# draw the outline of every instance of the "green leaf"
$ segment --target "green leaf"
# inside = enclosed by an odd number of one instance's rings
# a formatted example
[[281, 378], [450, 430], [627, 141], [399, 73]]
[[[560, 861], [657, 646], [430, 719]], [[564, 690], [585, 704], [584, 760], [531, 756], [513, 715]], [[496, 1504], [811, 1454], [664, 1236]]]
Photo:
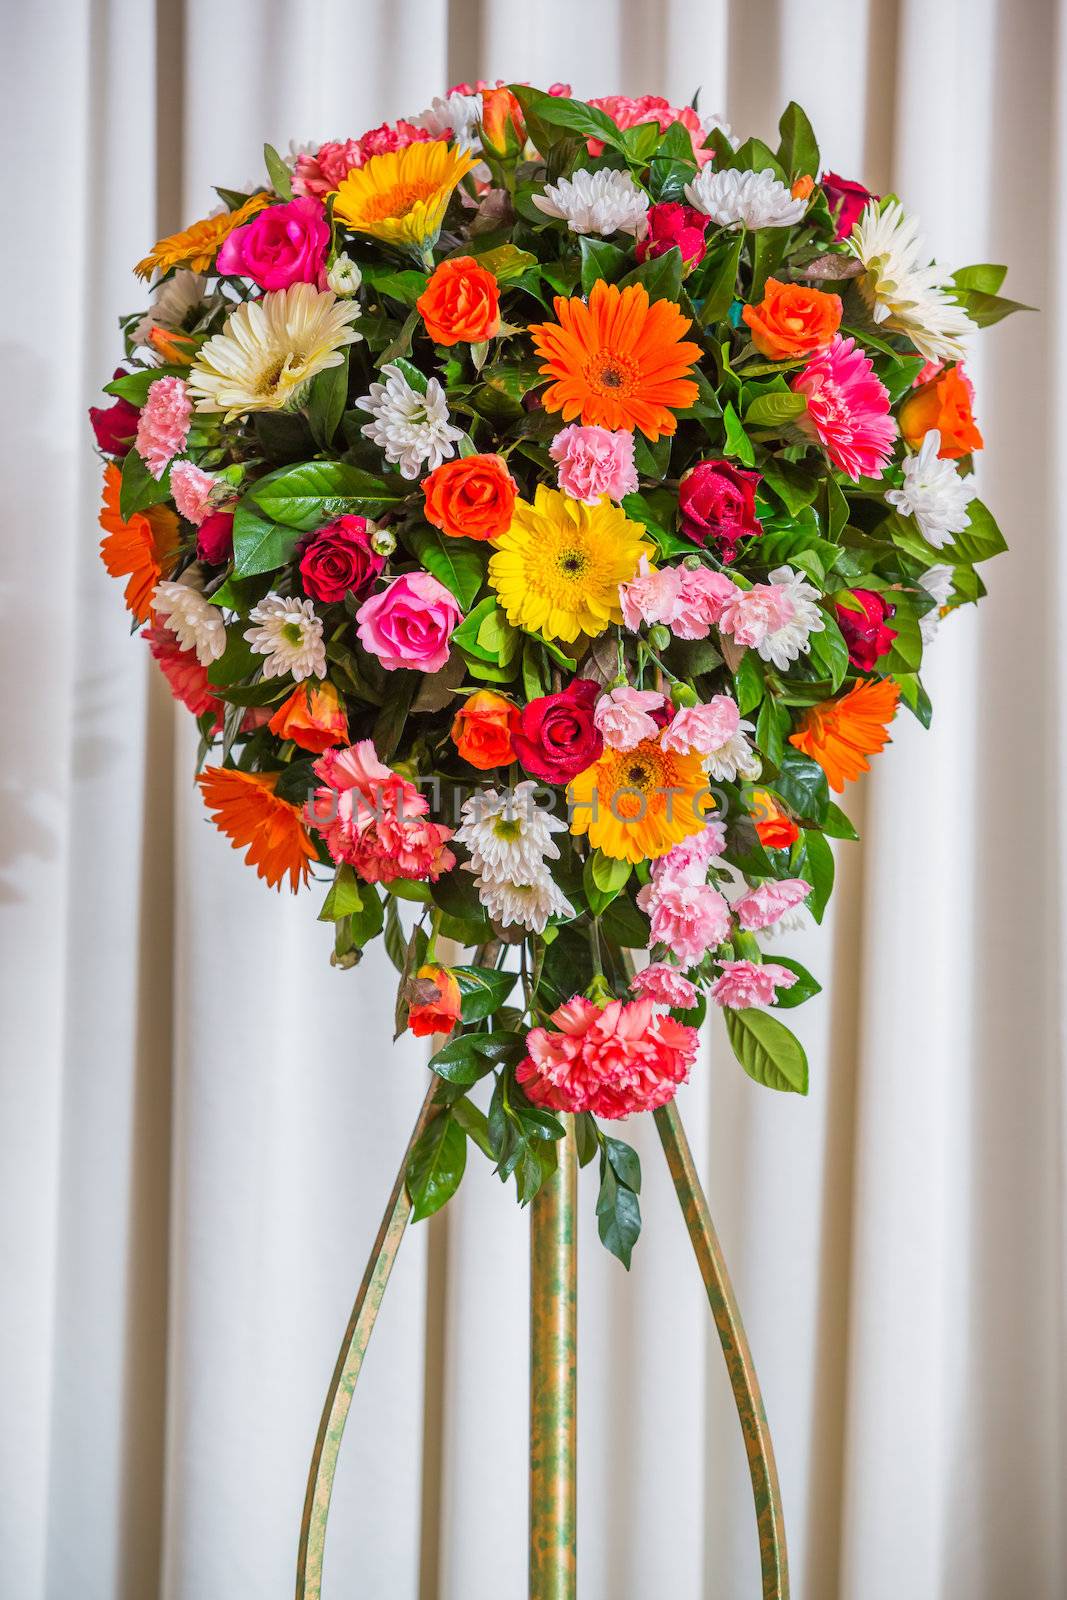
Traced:
[[390, 671], [390, 688], [374, 726], [373, 737], [376, 752], [380, 759], [387, 762], [396, 750], [409, 714], [411, 706], [422, 680], [419, 673], [402, 669]]
[[390, 896], [385, 906], [384, 917], [384, 943], [387, 954], [398, 973], [403, 973], [406, 959], [408, 941], [402, 926], [396, 901]]
[[472, 540], [447, 536], [435, 528], [421, 525], [409, 531], [407, 538], [418, 561], [454, 594], [465, 613], [470, 608], [484, 581], [487, 561], [482, 545]]
[[703, 327], [726, 317], [735, 298], [737, 278], [743, 239], [743, 232], [739, 231], [726, 241], [710, 249], [689, 284], [691, 296], [698, 301], [699, 319]]
[[604, 1142], [604, 1151], [607, 1159], [620, 1183], [624, 1184], [636, 1194], [641, 1193], [641, 1168], [639, 1156], [635, 1150], [623, 1141], [605, 1135]]
[[821, 923], [833, 886], [835, 874], [835, 860], [832, 848], [824, 834], [818, 831], [806, 830], [804, 836], [804, 858], [799, 870], [801, 875], [813, 888], [806, 902], [815, 921]]
[[734, 673], [734, 682], [735, 692], [741, 714], [746, 716], [757, 707], [764, 694], [764, 683], [762, 667], [756, 654], [750, 650], [745, 650]]
[[430, 1067], [439, 1076], [449, 1082], [464, 1086], [471, 1086], [489, 1073], [494, 1065], [492, 1059], [481, 1054], [474, 1048], [474, 1035], [461, 1035], [448, 1043], [430, 1059]]
[[777, 156], [788, 179], [803, 175], [810, 176], [817, 181], [819, 174], [819, 150], [809, 119], [800, 106], [794, 102], [790, 102], [780, 119], [778, 126], [781, 140]]
[[762, 297], [767, 279], [777, 269], [784, 259], [787, 251], [791, 230], [787, 228], [764, 228], [757, 231], [754, 236], [753, 263], [753, 276], [750, 292], [750, 298], [754, 303]]
[[859, 833], [845, 814], [834, 802], [829, 801], [822, 823], [822, 830], [830, 837], [854, 841], [859, 840]]
[[281, 526], [258, 514], [247, 498], [239, 502], [235, 512], [233, 528], [234, 560], [234, 575], [239, 578], [275, 571], [292, 558], [299, 536], [293, 528]]
[[1007, 544], [996, 521], [982, 501], [976, 499], [971, 501], [968, 510], [970, 519], [968, 527], [961, 533], [955, 535], [951, 545], [942, 550], [935, 559], [955, 564], [960, 563], [972, 564], [983, 561], [1006, 550]]
[[640, 1204], [636, 1193], [619, 1180], [613, 1166], [605, 1159], [601, 1161], [601, 1184], [596, 1206], [599, 1236], [605, 1247], [629, 1270], [633, 1247], [641, 1231]]
[[980, 293], [993, 295], [997, 294], [1003, 283], [1007, 273], [1007, 266], [986, 263], [973, 265], [959, 269], [953, 274], [952, 283], [956, 288], [976, 291]]
[[491, 662], [498, 659], [495, 653], [480, 644], [478, 634], [484, 621], [499, 611], [501, 621], [506, 626], [506, 618], [498, 606], [495, 597], [491, 595], [482, 600], [466, 617], [462, 623], [453, 631], [450, 642], [462, 648], [464, 652], [484, 661]]
[[599, 1145], [595, 1120], [590, 1112], [582, 1112], [575, 1115], [574, 1126], [579, 1166], [584, 1167], [590, 1163], [598, 1153]]
[[304, 407], [313, 436], [321, 448], [328, 449], [341, 422], [346, 406], [348, 391], [349, 353], [346, 349], [341, 364], [323, 370], [316, 374], [309, 387], [307, 401]]
[[780, 181], [786, 181], [786, 174], [777, 158], [766, 144], [758, 138], [749, 138], [735, 151], [731, 152], [730, 158], [717, 164], [741, 170], [761, 171], [769, 168]]
[[210, 663], [207, 674], [209, 684], [223, 686], [234, 684], [251, 677], [261, 663], [262, 658], [254, 653], [239, 628], [229, 628], [227, 632], [226, 648], [221, 656]]
[[957, 288], [952, 291], [952, 296], [978, 327], [991, 326], [1016, 311], [1035, 311], [1034, 307], [1006, 298], [969, 289]]
[[808, 1065], [803, 1047], [788, 1028], [768, 1013], [754, 1008], [741, 1010], [723, 1008], [723, 1014], [729, 1039], [736, 1057], [747, 1074], [758, 1083], [769, 1088], [806, 1094], [808, 1090]]
[[[509, 241], [477, 254], [476, 259], [481, 266], [492, 273], [500, 283], [506, 283], [522, 277], [526, 271], [539, 265], [535, 255], [518, 247]], [[468, 247], [464, 246], [459, 250], [460, 255], [468, 253]], [[471, 242], [471, 248], [477, 249], [477, 238]]]
[[588, 295], [597, 281], [615, 282], [625, 270], [631, 258], [628, 252], [602, 239], [588, 236], [580, 236], [581, 266], [580, 284], [583, 295]]
[[272, 187], [281, 200], [290, 201], [293, 197], [291, 171], [283, 159], [271, 144], [265, 142], [263, 150], [265, 165]]
[[413, 307], [426, 288], [428, 274], [412, 269], [398, 271], [389, 267], [362, 265], [363, 281], [379, 295], [384, 295], [406, 306]]
[[786, 746], [782, 758], [779, 775], [768, 785], [800, 818], [820, 824], [825, 815], [829, 801], [827, 780], [823, 769], [813, 760], [792, 746]]
[[372, 516], [409, 498], [413, 492], [412, 485], [399, 477], [380, 478], [342, 461], [315, 461], [282, 467], [256, 482], [248, 493], [262, 513], [276, 522], [301, 531], [312, 531], [344, 514], [359, 513]]
[[761, 469], [765, 483], [775, 494], [785, 507], [790, 516], [795, 516], [813, 502], [819, 489], [819, 478], [809, 470], [782, 457], [771, 457], [763, 463]]
[[614, 895], [622, 889], [631, 875], [632, 867], [630, 862], [605, 856], [599, 849], [594, 849], [589, 859], [592, 880], [602, 892]]
[[406, 1175], [407, 1189], [413, 1203], [412, 1221], [421, 1220], [437, 1212], [454, 1194], [462, 1178], [466, 1164], [467, 1136], [448, 1110], [435, 1118], [417, 1141], [409, 1159]]
[[849, 667], [848, 647], [837, 623], [827, 612], [822, 612], [824, 628], [810, 635], [810, 654], [813, 662], [823, 675], [829, 678], [835, 692], [843, 682]]
[[169, 365], [138, 369], [108, 382], [104, 387], [103, 393], [123, 398], [137, 407], [142, 407], [146, 401], [149, 388], [159, 378], [165, 376], [187, 376], [188, 368]]
[[788, 713], [770, 698], [766, 697], [761, 704], [755, 730], [756, 745], [774, 766], [779, 766], [784, 748], [784, 739], [790, 724]]
[[746, 427], [781, 429], [788, 427], [807, 410], [806, 396], [789, 391], [763, 394], [754, 399], [745, 411], [744, 422]]
[[620, 280], [620, 287], [638, 284], [644, 287], [651, 301], [665, 299], [677, 302], [681, 293], [683, 265], [680, 249], [675, 245], [660, 255], [648, 259]]
[[458, 982], [462, 998], [462, 1020], [465, 1024], [483, 1020], [499, 1010], [515, 985], [517, 974], [479, 966], [458, 966], [450, 969]]
[[122, 464], [120, 490], [120, 516], [127, 522], [136, 512], [146, 510], [167, 500], [170, 494], [170, 476], [169, 467], [158, 482], [150, 472], [147, 465], [135, 448], [130, 448]]
[[912, 610], [902, 602], [897, 602], [891, 624], [896, 633], [891, 649], [878, 663], [879, 670], [885, 673], [910, 673], [916, 671], [921, 663], [923, 646], [918, 618]]
[[453, 1103], [450, 1109], [453, 1120], [463, 1129], [469, 1139], [492, 1161], [496, 1158], [489, 1138], [487, 1119], [485, 1115], [464, 1096]]
[[798, 962], [775, 953], [772, 961], [796, 974], [798, 981], [790, 987], [776, 990], [776, 1008], [781, 1009], [788, 1009], [796, 1007], [821, 992], [821, 986], [811, 973]]
[[736, 456], [748, 466], [755, 466], [755, 455], [754, 448], [744, 429], [732, 403], [728, 402], [723, 409], [723, 419], [726, 435], [725, 454]]
[[574, 99], [554, 96], [522, 84], [508, 85], [523, 108], [531, 136], [542, 156], [567, 132], [579, 134], [583, 138], [597, 138], [610, 148], [625, 151], [626, 145], [622, 131], [605, 112]]
[[343, 917], [354, 915], [363, 909], [363, 896], [360, 885], [351, 866], [342, 863], [338, 868], [334, 879], [318, 917], [319, 922], [335, 921]]

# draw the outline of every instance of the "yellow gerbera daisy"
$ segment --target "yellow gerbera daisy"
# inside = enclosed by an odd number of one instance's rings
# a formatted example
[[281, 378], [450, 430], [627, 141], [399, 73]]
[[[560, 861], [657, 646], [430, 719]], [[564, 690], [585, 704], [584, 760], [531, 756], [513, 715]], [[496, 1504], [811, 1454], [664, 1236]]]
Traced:
[[531, 632], [540, 631], [546, 639], [572, 641], [580, 635], [596, 636], [623, 620], [619, 600], [619, 585], [633, 580], [643, 556], [652, 557], [655, 549], [645, 539], [643, 526], [630, 520], [621, 509], [604, 498], [590, 507], [546, 486], [537, 487], [533, 504], [517, 499], [510, 528], [495, 541], [497, 548], [489, 564], [488, 577], [511, 624]]
[[475, 165], [475, 157], [468, 151], [460, 151], [441, 140], [419, 141], [399, 150], [371, 157], [362, 167], [349, 170], [337, 189], [333, 215], [357, 232], [365, 233], [389, 243], [412, 246], [421, 251], [436, 241], [452, 193], [465, 174]]
[[199, 220], [186, 229], [158, 241], [148, 256], [138, 263], [134, 270], [143, 279], [149, 279], [155, 271], [165, 272], [178, 267], [186, 267], [195, 272], [208, 272], [213, 265], [218, 249], [233, 230], [242, 225], [272, 200], [272, 196], [262, 192], [253, 195], [238, 209]]
[[572, 835], [583, 835], [607, 857], [635, 862], [661, 857], [691, 834], [701, 831], [713, 802], [699, 753], [679, 754], [665, 750], [651, 738], [627, 752], [606, 748], [598, 761], [577, 776], [568, 787]]

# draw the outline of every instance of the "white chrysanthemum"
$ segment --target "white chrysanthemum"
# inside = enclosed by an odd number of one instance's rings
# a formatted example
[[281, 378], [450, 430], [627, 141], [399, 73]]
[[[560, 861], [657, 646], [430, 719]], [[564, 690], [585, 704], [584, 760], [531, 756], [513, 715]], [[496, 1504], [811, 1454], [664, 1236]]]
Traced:
[[532, 196], [533, 204], [547, 215], [566, 221], [571, 231], [578, 234], [597, 234], [605, 236], [617, 231], [641, 238], [647, 230], [648, 195], [634, 183], [631, 174], [604, 168], [596, 171], [577, 170], [570, 179], [562, 178], [554, 185], [548, 185], [542, 194]]
[[194, 650], [200, 664], [205, 667], [222, 656], [226, 647], [226, 631], [222, 611], [209, 602], [191, 581], [162, 581], [157, 586], [151, 603], [155, 614], [176, 636], [181, 648]]
[[155, 327], [173, 330], [183, 327], [187, 318], [203, 304], [206, 280], [203, 276], [185, 269], [180, 269], [155, 289], [152, 308], [146, 312], [132, 333], [132, 343], [139, 345], [149, 345], [151, 330]]
[[769, 632], [755, 647], [759, 655], [783, 671], [807, 649], [810, 633], [825, 631], [824, 613], [818, 604], [819, 592], [801, 573], [784, 564], [770, 573], [768, 581], [787, 597], [793, 612], [789, 619]]
[[433, 138], [447, 137], [450, 133], [458, 148], [478, 151], [481, 147], [478, 133], [482, 112], [481, 95], [467, 95], [457, 90], [444, 97], [435, 97], [429, 108], [409, 119], [414, 125], [426, 129]]
[[952, 567], [939, 564], [927, 570], [918, 580], [919, 586], [934, 599], [935, 605], [919, 619], [920, 634], [924, 647], [930, 644], [936, 636], [941, 620], [941, 608], [947, 603], [954, 584], [954, 573]]
[[269, 679], [291, 673], [297, 683], [312, 676], [322, 679], [327, 674], [322, 622], [315, 612], [312, 601], [283, 597], [271, 592], [250, 611], [248, 620], [257, 626], [245, 630], [244, 637], [254, 652], [264, 656], [263, 677]]
[[464, 803], [461, 813], [464, 823], [456, 832], [455, 838], [470, 850], [472, 870], [489, 880], [520, 882], [529, 877], [539, 878], [545, 871], [545, 858], [558, 859], [560, 852], [551, 834], [566, 831], [567, 824], [539, 807], [536, 802], [537, 784], [523, 780], [511, 791], [479, 790]]
[[759, 777], [762, 769], [762, 761], [743, 730], [752, 728], [751, 722], [743, 722], [740, 729], [729, 737], [725, 743], [704, 757], [703, 765], [710, 778], [719, 782], [735, 782], [739, 776], [750, 781]]
[[684, 191], [691, 204], [721, 226], [743, 224], [750, 229], [791, 226], [803, 219], [808, 203], [806, 199], [794, 199], [788, 187], [778, 180], [771, 168], [758, 172], [727, 169], [715, 171], [708, 163]]
[[572, 917], [576, 914], [574, 908], [547, 871], [525, 883], [502, 882], [482, 876], [474, 878], [480, 901], [491, 920], [501, 926], [522, 925], [529, 931], [543, 933], [549, 919], [555, 916]]
[[412, 387], [398, 367], [390, 363], [380, 369], [386, 382], [372, 382], [369, 393], [355, 401], [358, 407], [371, 413], [374, 420], [360, 431], [382, 449], [388, 462], [398, 465], [402, 477], [411, 480], [417, 478], [424, 463], [431, 471], [455, 453], [455, 442], [462, 437], [462, 430], [451, 425], [444, 390], [437, 379], [429, 379], [425, 394], [421, 394]]
[[879, 202], [871, 201], [855, 224], [847, 240], [847, 249], [861, 261], [866, 272], [856, 281], [876, 323], [906, 335], [928, 360], [958, 361], [965, 355], [963, 340], [975, 327], [966, 312], [945, 291], [950, 277], [949, 270], [929, 261], [919, 231], [919, 218], [907, 215], [896, 200], [879, 209]]
[[740, 147], [741, 141], [739, 137], [733, 133], [731, 126], [723, 116], [717, 113], [710, 113], [700, 118], [701, 126], [705, 139], [716, 129], [722, 133], [735, 151]]
[[238, 306], [229, 317], [222, 332], [207, 340], [190, 371], [189, 388], [197, 397], [197, 412], [224, 412], [228, 422], [250, 411], [281, 409], [294, 400], [299, 390], [318, 372], [342, 363], [342, 347], [363, 338], [350, 324], [360, 315], [360, 305], [339, 300], [332, 291], [319, 291], [313, 284], [299, 283]]
[[885, 500], [902, 514], [914, 517], [924, 538], [936, 548], [941, 548], [955, 535], [965, 530], [970, 524], [969, 504], [977, 492], [973, 482], [961, 476], [953, 460], [939, 458], [940, 432], [934, 428], [925, 435], [919, 452], [906, 458], [903, 464], [904, 482], [901, 488], [887, 491]]

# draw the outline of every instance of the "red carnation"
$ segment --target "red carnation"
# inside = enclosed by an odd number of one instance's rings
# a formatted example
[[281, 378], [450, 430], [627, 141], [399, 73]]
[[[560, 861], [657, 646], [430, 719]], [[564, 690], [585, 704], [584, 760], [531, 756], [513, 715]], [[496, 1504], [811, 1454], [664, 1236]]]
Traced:
[[648, 228], [646, 236], [636, 244], [636, 255], [639, 262], [660, 256], [675, 245], [679, 247], [685, 265], [691, 269], [703, 260], [706, 249], [706, 233], [710, 219], [693, 207], [676, 202], [667, 202], [651, 206], [647, 214]]
[[755, 513], [755, 494], [762, 477], [757, 472], [737, 467], [725, 460], [709, 460], [698, 463], [682, 477], [679, 488], [680, 531], [702, 547], [713, 539], [718, 545], [721, 559], [728, 563], [736, 557], [738, 540], [762, 534], [762, 526]]
[[532, 776], [554, 784], [565, 784], [599, 758], [603, 749], [603, 738], [593, 722], [593, 713], [601, 687], [593, 680], [575, 679], [564, 692], [536, 698], [523, 709], [511, 737], [513, 749], [523, 768]]
[[334, 522], [318, 530], [304, 547], [300, 562], [300, 571], [305, 591], [311, 598], [327, 604], [341, 601], [349, 591], [359, 597], [366, 595], [384, 568], [385, 559], [374, 550], [366, 518], [354, 515], [343, 515]]
[[886, 619], [893, 616], [895, 608], [878, 592], [865, 589], [853, 589], [848, 592], [862, 610], [839, 604], [835, 606], [836, 620], [847, 645], [850, 663], [861, 670], [871, 671], [881, 657], [889, 653], [898, 632], [885, 625]]

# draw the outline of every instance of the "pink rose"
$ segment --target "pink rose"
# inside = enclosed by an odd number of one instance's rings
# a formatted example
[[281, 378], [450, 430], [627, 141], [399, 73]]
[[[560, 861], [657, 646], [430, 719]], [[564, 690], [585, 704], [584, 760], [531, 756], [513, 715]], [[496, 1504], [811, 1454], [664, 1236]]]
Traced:
[[849, 236], [854, 225], [870, 201], [880, 199], [860, 183], [842, 178], [834, 173], [828, 172], [822, 175], [821, 183], [831, 214], [839, 207], [835, 237], [839, 241]]
[[702, 261], [706, 252], [705, 236], [710, 223], [710, 218], [693, 207], [677, 202], [666, 202], [651, 206], [647, 214], [647, 234], [636, 244], [636, 257], [639, 262], [658, 257], [674, 246], [679, 248], [685, 266], [691, 269]]
[[644, 740], [656, 737], [659, 726], [652, 713], [663, 708], [667, 703], [664, 695], [654, 691], [641, 691], [625, 685], [613, 689], [602, 696], [597, 703], [594, 712], [594, 723], [609, 747], [621, 751], [630, 751]]
[[571, 498], [593, 505], [603, 496], [617, 502], [638, 489], [638, 478], [634, 462], [634, 440], [632, 432], [611, 431], [601, 427], [572, 424], [561, 431], [552, 442], [549, 453], [559, 467], [558, 480], [560, 490]]
[[350, 139], [343, 141], [325, 141], [314, 154], [306, 152], [298, 156], [293, 174], [292, 187], [297, 196], [321, 198], [338, 188], [348, 171], [362, 166], [364, 160], [359, 141]]
[[749, 932], [755, 932], [770, 926], [788, 911], [805, 900], [811, 891], [811, 885], [801, 879], [788, 879], [779, 881], [765, 881], [733, 902], [733, 910], [741, 928]]
[[789, 969], [774, 963], [758, 964], [748, 960], [728, 960], [719, 963], [722, 975], [710, 986], [709, 994], [718, 1005], [735, 1009], [743, 1009], [758, 1005], [772, 1005], [776, 1003], [775, 988], [790, 988], [797, 980], [797, 975]]
[[356, 614], [358, 637], [364, 648], [377, 657], [386, 670], [408, 669], [429, 673], [440, 671], [449, 658], [449, 637], [463, 616], [458, 602], [448, 589], [428, 572], [415, 572], [395, 579], [386, 588], [365, 601]]
[[631, 993], [672, 1008], [690, 1009], [696, 1004], [698, 992], [695, 986], [677, 967], [662, 962], [649, 964], [633, 978], [630, 984]]
[[664, 883], [647, 885], [639, 891], [636, 904], [650, 916], [651, 942], [665, 944], [682, 966], [689, 967], [699, 962], [708, 951], [728, 938], [731, 922], [730, 905], [718, 891], [708, 884], [687, 884], [668, 880]]
[[303, 195], [289, 202], [264, 208], [248, 223], [230, 233], [220, 249], [217, 259], [217, 270], [221, 275], [247, 277], [266, 291], [280, 290], [301, 282], [312, 283], [325, 290], [325, 259], [331, 236], [322, 202]]

